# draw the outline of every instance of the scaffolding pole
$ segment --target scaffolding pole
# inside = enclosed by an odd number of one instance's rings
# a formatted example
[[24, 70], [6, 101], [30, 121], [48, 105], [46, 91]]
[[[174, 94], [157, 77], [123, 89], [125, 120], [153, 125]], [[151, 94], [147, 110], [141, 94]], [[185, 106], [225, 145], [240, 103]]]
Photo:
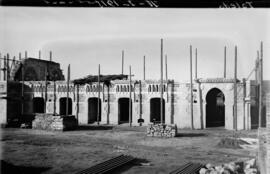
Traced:
[[131, 128], [132, 124], [132, 119], [131, 121], [132, 117], [132, 104], [131, 101], [132, 103], [131, 99], [132, 95], [131, 97], [131, 66], [129, 66], [129, 125]]
[[160, 96], [161, 94], [160, 101], [160, 113], [161, 111], [160, 115], [161, 125], [163, 122], [163, 108], [164, 110], [163, 105], [163, 39], [161, 39], [161, 57], [160, 64], [161, 62], [160, 67], [161, 65], [160, 69], [161, 73], [160, 76], [161, 74], [160, 79]]
[[67, 90], [66, 105], [66, 115], [70, 114], [68, 113], [69, 109], [69, 90], [70, 76], [70, 64], [68, 65], [67, 78]]
[[261, 42], [260, 47], [260, 53], [259, 68], [259, 128], [263, 127], [262, 126], [262, 117], [263, 109], [262, 111], [263, 107], [263, 88], [262, 90], [263, 86], [263, 42]]
[[191, 122], [191, 127], [192, 131], [194, 129], [193, 120], [193, 84], [192, 69], [192, 47], [190, 44], [190, 106]]
[[98, 66], [98, 99], [97, 108], [98, 106], [97, 110], [98, 108], [97, 113], [97, 124], [99, 125], [100, 124], [99, 119], [100, 121], [100, 63]]
[[234, 117], [234, 130], [238, 131], [237, 130], [237, 46], [235, 46], [235, 56], [234, 71], [234, 115], [233, 113]]

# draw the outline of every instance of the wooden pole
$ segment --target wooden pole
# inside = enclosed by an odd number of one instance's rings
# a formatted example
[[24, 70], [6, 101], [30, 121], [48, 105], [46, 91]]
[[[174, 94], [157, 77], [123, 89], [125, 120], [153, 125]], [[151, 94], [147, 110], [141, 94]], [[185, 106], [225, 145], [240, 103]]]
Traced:
[[10, 78], [10, 68], [9, 63], [10, 59], [9, 58], [9, 54], [7, 54], [7, 69], [6, 67], [7, 71], [7, 81], [11, 80], [10, 79], [9, 76]]
[[[40, 61], [38, 62], [39, 74], [39, 79], [40, 81], [43, 80], [47, 80], [44, 78], [45, 79], [42, 78], [41, 69]], [[40, 49], [38, 53], [39, 55], [39, 60], [41, 60], [41, 53]], [[46, 76], [46, 71], [45, 73], [45, 78]]]
[[145, 81], [145, 57], [144, 55], [143, 64], [143, 78]]
[[66, 115], [70, 114], [68, 113], [69, 107], [69, 89], [70, 75], [70, 64], [68, 65], [67, 78], [67, 91], [66, 106]]
[[50, 56], [50, 61], [52, 61], [52, 51], [50, 51], [49, 56], [50, 54], [49, 58]]
[[195, 79], [197, 79], [197, 47], [195, 50]]
[[3, 79], [5, 82], [7, 78], [6, 77], [7, 63], [6, 56], [4, 56], [4, 60], [3, 73]]
[[19, 60], [21, 60], [21, 51], [19, 54]]
[[227, 49], [225, 45], [224, 50], [224, 78], [226, 78], [226, 55]]
[[[139, 82], [139, 94], [140, 108], [140, 119], [142, 119], [142, 88], [141, 79]], [[142, 126], [142, 122], [140, 120], [140, 126]]]
[[98, 104], [97, 105], [98, 107], [97, 110], [98, 108], [97, 113], [97, 122], [99, 126], [100, 114], [100, 63], [98, 66]]
[[39, 59], [41, 59], [41, 50], [39, 50]]
[[56, 115], [56, 79], [54, 74], [54, 92], [53, 90], [54, 96], [54, 115]]
[[168, 80], [168, 75], [167, 62], [167, 55], [165, 55], [165, 71], [166, 83]]
[[46, 113], [46, 109], [47, 97], [47, 82], [48, 84], [47, 79], [47, 74], [48, 72], [47, 65], [46, 63], [45, 70], [45, 78], [44, 76], [45, 82], [45, 96], [44, 109], [44, 113]]
[[27, 59], [28, 58], [27, 51], [25, 51], [25, 59]]
[[192, 47], [190, 44], [190, 106], [191, 122], [191, 129], [194, 129], [193, 120], [193, 84], [192, 69]]
[[262, 90], [263, 86], [263, 42], [261, 42], [260, 47], [260, 53], [259, 68], [259, 128], [263, 127], [262, 126], [262, 117], [263, 109], [262, 111], [263, 107], [263, 88]]
[[0, 81], [2, 80], [2, 57], [1, 56], [2, 56], [0, 52]]
[[235, 62], [234, 67], [235, 65], [234, 70], [234, 129], [237, 130], [237, 46], [235, 46]]
[[132, 102], [131, 104], [132, 101], [131, 96], [132, 98], [131, 93], [131, 66], [129, 66], [129, 125], [132, 126], [132, 119], [131, 121], [132, 117]]
[[168, 89], [168, 73], [167, 60], [167, 55], [165, 55], [165, 68], [166, 80], [166, 84], [167, 86], [166, 90], [166, 94], [167, 102], [169, 100]]
[[245, 131], [246, 127], [246, 114], [245, 110], [246, 106], [245, 108], [246, 101], [245, 103], [246, 93], [246, 80], [244, 77], [242, 81], [243, 81], [243, 127]]
[[201, 128], [202, 130], [204, 128], [203, 113], [203, 102], [202, 97], [201, 84], [202, 83], [198, 82], [199, 86], [199, 98], [200, 110], [200, 114]]
[[24, 66], [21, 62], [21, 77], [22, 81], [21, 92], [21, 115], [25, 114], [24, 113]]
[[160, 79], [160, 116], [161, 124], [163, 124], [163, 108], [164, 110], [163, 105], [163, 39], [161, 39], [161, 55], [160, 66], [161, 64], [160, 71], [161, 72], [160, 76], [161, 74]]
[[122, 50], [122, 76], [124, 73], [124, 50]]

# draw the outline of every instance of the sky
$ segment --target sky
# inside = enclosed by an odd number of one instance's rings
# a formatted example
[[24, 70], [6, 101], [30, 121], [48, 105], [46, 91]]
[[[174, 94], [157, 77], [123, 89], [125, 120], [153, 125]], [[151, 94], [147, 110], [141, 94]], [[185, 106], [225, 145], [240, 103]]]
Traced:
[[[270, 23], [270, 9], [181, 9], [174, 8], [170, 9], [116, 8], [65, 8], [31, 7], [0, 7], [0, 51], [2, 55], [8, 53], [12, 56], [17, 56], [27, 50], [29, 57], [38, 57], [38, 50], [42, 51], [42, 59], [49, 59], [49, 51], [53, 51], [53, 60], [60, 63], [64, 73], [66, 74], [67, 66], [71, 64], [71, 79], [80, 78], [90, 74], [97, 74], [99, 63], [101, 67], [101, 74], [121, 74], [121, 51], [125, 51], [124, 73], [128, 74], [130, 65], [135, 79], [143, 79], [143, 56], [146, 56], [146, 79], [160, 79], [160, 41], [163, 37], [164, 53], [168, 59], [168, 78], [178, 81], [187, 81], [190, 77], [190, 44], [193, 49], [193, 64], [195, 55], [195, 48], [198, 48], [198, 78], [210, 78], [223, 77], [224, 46], [227, 46], [227, 78], [233, 78], [234, 66], [234, 47], [238, 47], [238, 79], [247, 78], [254, 67], [257, 51], [260, 47], [260, 42], [263, 41], [264, 47], [264, 79], [270, 80], [269, 57], [270, 39], [269, 35]], [[253, 74], [250, 79], [255, 79]]]

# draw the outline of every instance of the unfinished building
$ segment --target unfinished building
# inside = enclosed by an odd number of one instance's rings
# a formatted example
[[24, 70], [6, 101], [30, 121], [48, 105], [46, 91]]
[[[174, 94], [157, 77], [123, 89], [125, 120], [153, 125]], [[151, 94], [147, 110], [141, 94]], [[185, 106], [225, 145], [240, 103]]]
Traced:
[[[109, 78], [98, 83], [96, 81], [80, 83], [73, 81], [67, 85], [58, 63], [31, 58], [27, 58], [19, 61], [23, 62], [27, 78], [22, 81], [20, 77], [22, 76], [20, 62], [10, 70], [10, 74], [1, 73], [0, 92], [1, 98], [0, 105], [1, 125], [10, 124], [17, 121], [22, 122], [31, 120], [36, 113], [50, 113], [60, 115], [74, 115], [77, 119], [79, 124], [94, 124], [97, 122], [100, 124], [118, 124], [129, 123], [135, 126], [140, 125], [146, 125], [153, 122], [161, 122], [161, 114], [165, 123], [172, 124], [176, 124], [178, 128], [189, 128], [202, 129], [212, 127], [223, 127], [230, 130], [234, 129], [234, 123], [238, 130], [258, 128], [258, 90], [254, 80], [237, 79], [237, 116], [235, 121], [233, 112], [234, 106], [234, 79], [222, 78], [200, 79], [194, 79], [193, 84], [193, 98], [190, 92], [191, 86], [189, 82], [179, 82], [172, 80], [163, 80], [163, 88], [160, 87], [160, 81], [156, 80], [133, 80], [130, 82], [127, 75], [120, 75], [121, 78], [117, 79]], [[263, 116], [261, 122], [263, 126], [266, 122], [265, 97], [263, 100]], [[269, 89], [270, 85], [269, 81], [264, 81], [263, 92], [263, 96]], [[190, 103], [193, 102], [193, 118], [191, 118]], [[162, 102], [160, 96], [161, 88], [164, 93]], [[160, 108], [162, 104], [164, 109], [162, 115]]]

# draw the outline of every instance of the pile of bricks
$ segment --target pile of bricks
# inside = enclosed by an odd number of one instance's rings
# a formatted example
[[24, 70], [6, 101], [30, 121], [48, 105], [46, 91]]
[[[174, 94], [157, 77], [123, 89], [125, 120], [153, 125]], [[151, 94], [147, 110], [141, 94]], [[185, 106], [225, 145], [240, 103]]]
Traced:
[[171, 125], [165, 124], [149, 124], [147, 128], [147, 136], [158, 137], [175, 137], [177, 134], [177, 126], [175, 124]]
[[32, 122], [32, 127], [33, 129], [50, 130], [56, 130], [61, 131], [68, 130], [72, 130], [76, 128], [78, 123], [75, 117], [76, 116], [56, 116], [52, 114], [37, 114]]

